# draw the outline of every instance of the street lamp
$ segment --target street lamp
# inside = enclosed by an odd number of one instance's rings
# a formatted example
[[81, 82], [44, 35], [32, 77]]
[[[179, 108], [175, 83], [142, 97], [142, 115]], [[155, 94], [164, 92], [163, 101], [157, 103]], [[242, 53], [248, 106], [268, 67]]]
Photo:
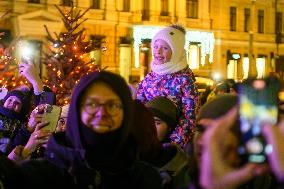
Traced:
[[250, 24], [249, 39], [249, 50], [248, 54], [249, 60], [249, 65], [248, 76], [251, 77], [256, 77], [257, 75], [256, 64], [253, 54], [253, 33], [254, 29], [253, 27], [255, 12], [255, 1], [257, 0], [251, 0], [252, 6], [251, 5], [252, 9], [252, 12], [250, 20]]

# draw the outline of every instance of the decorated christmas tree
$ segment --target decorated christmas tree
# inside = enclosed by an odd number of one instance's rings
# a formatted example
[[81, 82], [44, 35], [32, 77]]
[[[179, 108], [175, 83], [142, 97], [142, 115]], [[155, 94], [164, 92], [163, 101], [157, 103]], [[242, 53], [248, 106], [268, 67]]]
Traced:
[[100, 68], [96, 65], [94, 61], [90, 59], [88, 53], [96, 49], [96, 47], [100, 46], [99, 41], [85, 40], [84, 29], [80, 25], [88, 19], [82, 17], [87, 13], [88, 9], [83, 12], [72, 6], [69, 11], [65, 11], [61, 10], [58, 6], [56, 6], [62, 17], [63, 22], [65, 27], [65, 31], [59, 34], [55, 33], [52, 37], [46, 25], [45, 27], [48, 37], [48, 41], [52, 44], [49, 48], [47, 53], [45, 53], [44, 61], [43, 61], [46, 66], [47, 72], [47, 76], [44, 80], [45, 84], [49, 86], [56, 94], [56, 97], [58, 105], [62, 105], [68, 103], [72, 90], [83, 75], [87, 74], [96, 70], [100, 70]]

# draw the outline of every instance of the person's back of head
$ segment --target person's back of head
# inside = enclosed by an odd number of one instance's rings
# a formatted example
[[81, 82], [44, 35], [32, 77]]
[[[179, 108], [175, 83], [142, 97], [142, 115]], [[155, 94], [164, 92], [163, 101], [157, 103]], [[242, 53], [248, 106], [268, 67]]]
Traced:
[[150, 163], [152, 163], [157, 160], [156, 159], [162, 148], [162, 144], [159, 140], [157, 134], [157, 130], [156, 130], [154, 118], [152, 112], [143, 104], [139, 101], [138, 100], [134, 100], [134, 117], [131, 132], [134, 138], [134, 139], [137, 143], [138, 155], [140, 159]]
[[215, 91], [216, 95], [227, 93], [231, 92], [230, 91], [230, 87], [229, 84], [225, 82], [220, 82], [222, 83], [218, 83], [216, 86], [216, 87]]
[[[204, 119], [217, 119], [227, 114], [233, 107], [237, 105], [238, 101], [238, 97], [236, 95], [226, 94], [220, 94], [212, 99], [212, 100], [204, 104], [200, 109], [197, 115], [196, 123], [197, 123], [195, 130], [196, 130], [193, 142], [193, 151], [196, 157], [198, 158], [200, 151], [200, 149], [198, 149], [200, 145], [199, 143], [200, 137], [204, 132], [206, 132], [207, 127], [206, 125], [202, 125], [201, 126], [200, 121]], [[240, 134], [239, 123], [237, 120], [234, 125], [231, 129], [231, 135], [229, 135], [233, 137], [227, 138], [229, 139], [223, 143], [231, 147], [230, 148], [231, 151], [227, 153], [227, 157], [232, 164], [237, 165], [240, 163], [240, 159], [238, 158], [237, 149], [234, 148], [237, 148], [238, 140], [240, 138]]]

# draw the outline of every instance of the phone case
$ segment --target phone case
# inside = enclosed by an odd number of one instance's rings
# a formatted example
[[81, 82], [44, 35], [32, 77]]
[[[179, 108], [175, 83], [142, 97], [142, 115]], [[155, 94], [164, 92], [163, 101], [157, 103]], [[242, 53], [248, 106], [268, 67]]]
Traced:
[[268, 123], [273, 125], [277, 123], [278, 115], [278, 100], [279, 84], [277, 78], [267, 78], [263, 79], [250, 79], [244, 82], [240, 87], [239, 93], [240, 117], [241, 144], [239, 149], [239, 153], [243, 156], [243, 161], [247, 162], [262, 163], [266, 161], [267, 145], [264, 139], [261, 135], [261, 128], [263, 124]]
[[47, 104], [45, 109], [44, 116], [43, 120], [47, 122], [49, 122], [50, 123], [46, 126], [42, 128], [42, 130], [46, 130], [52, 132], [54, 132], [56, 129], [57, 123], [60, 117], [61, 113], [61, 107], [55, 105], [51, 105]]

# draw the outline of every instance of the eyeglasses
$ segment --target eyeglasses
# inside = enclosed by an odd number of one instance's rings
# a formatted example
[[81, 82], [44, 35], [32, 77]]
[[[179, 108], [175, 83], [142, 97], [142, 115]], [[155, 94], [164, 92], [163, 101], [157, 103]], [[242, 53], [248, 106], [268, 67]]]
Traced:
[[88, 102], [82, 105], [84, 110], [85, 111], [89, 114], [94, 114], [98, 112], [99, 108], [103, 106], [107, 112], [109, 114], [113, 116], [118, 114], [122, 109], [123, 107], [121, 103], [119, 102], [112, 101], [108, 101], [104, 103], [100, 103], [95, 101], [90, 101], [92, 102]]

